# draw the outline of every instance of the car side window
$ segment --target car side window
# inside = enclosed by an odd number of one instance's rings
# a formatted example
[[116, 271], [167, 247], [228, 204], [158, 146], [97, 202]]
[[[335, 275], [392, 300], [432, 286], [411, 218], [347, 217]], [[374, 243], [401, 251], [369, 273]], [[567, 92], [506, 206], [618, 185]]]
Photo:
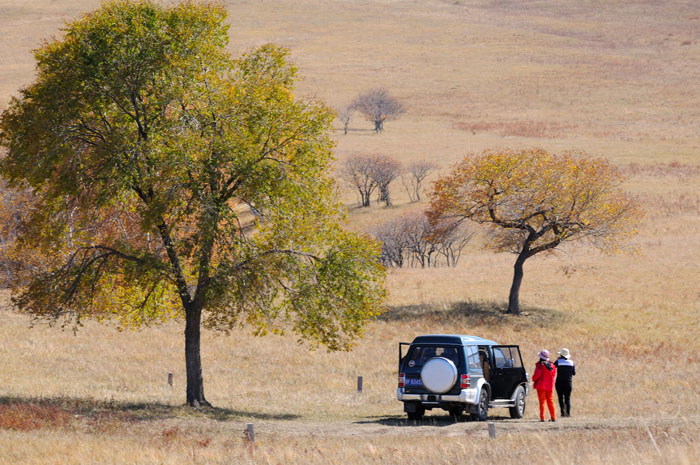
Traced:
[[501, 347], [499, 348], [494, 348], [493, 353], [494, 351], [495, 364], [497, 368], [522, 368], [521, 358], [517, 347]]
[[496, 368], [503, 368], [507, 367], [507, 360], [505, 355], [503, 352], [500, 348], [495, 348], [493, 349], [494, 359], [494, 363]]
[[465, 347], [467, 354], [467, 361], [468, 367], [470, 371], [482, 371], [482, 369], [477, 346], [467, 346]]
[[522, 364], [520, 355], [518, 347], [507, 347], [509, 348], [504, 348], [504, 352], [507, 357], [507, 363], [509, 367], [517, 368], [521, 368]]

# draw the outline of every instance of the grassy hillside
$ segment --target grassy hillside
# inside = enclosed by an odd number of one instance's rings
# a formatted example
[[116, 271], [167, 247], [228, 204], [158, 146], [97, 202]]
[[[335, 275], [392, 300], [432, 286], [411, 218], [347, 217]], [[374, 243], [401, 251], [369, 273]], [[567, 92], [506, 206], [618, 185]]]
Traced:
[[[634, 243], [638, 253], [606, 256], [584, 245], [569, 246], [550, 256], [533, 258], [527, 262], [521, 297], [525, 315], [503, 316], [514, 257], [482, 250], [478, 237], [469, 245], [457, 268], [389, 270], [387, 313], [369, 328], [353, 353], [309, 352], [292, 337], [252, 338], [244, 328], [229, 336], [207, 333], [202, 344], [206, 396], [218, 408], [203, 413], [184, 409], [184, 327], [174, 323], [129, 334], [91, 323], [77, 333], [41, 326], [29, 329], [29, 319], [12, 311], [5, 294], [0, 318], [0, 463], [452, 463], [474, 457], [488, 463], [698, 463], [700, 407], [700, 167], [700, 14], [694, 1], [401, 1], [227, 0], [233, 54], [271, 40], [289, 47], [303, 77], [298, 93], [340, 107], [368, 88], [384, 86], [407, 106], [407, 113], [375, 135], [371, 124], [356, 116], [347, 136], [336, 130], [337, 160], [356, 153], [388, 154], [404, 161], [431, 159], [445, 169], [468, 152], [497, 147], [541, 146], [555, 152], [576, 148], [612, 160], [628, 174], [627, 188], [639, 197], [647, 212]], [[514, 422], [501, 417], [506, 411], [494, 410], [500, 440], [487, 443], [484, 424], [451, 421], [436, 411], [420, 426], [407, 425], [396, 397], [396, 343], [426, 332], [461, 332], [521, 345], [527, 366], [533, 366], [538, 349], [569, 347], [577, 363], [572, 418], [541, 426], [537, 420], [535, 396], [531, 394], [525, 420]], [[0, 109], [33, 76], [31, 49], [59, 31], [63, 22], [98, 6], [100, 2], [71, 0], [0, 1]], [[353, 192], [343, 190], [351, 228], [363, 230], [405, 210], [426, 206], [410, 204], [399, 183], [395, 185], [396, 206], [359, 209]], [[252, 451], [241, 438], [246, 422], [254, 422], [259, 446]], [[364, 376], [364, 393], [355, 392], [358, 375]], [[174, 387], [167, 386], [167, 372], [175, 373]]]

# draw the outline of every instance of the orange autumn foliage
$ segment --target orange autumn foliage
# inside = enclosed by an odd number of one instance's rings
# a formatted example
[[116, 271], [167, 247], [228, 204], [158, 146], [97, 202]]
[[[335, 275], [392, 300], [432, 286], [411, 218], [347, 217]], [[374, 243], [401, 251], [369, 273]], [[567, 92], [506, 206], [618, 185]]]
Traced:
[[634, 226], [641, 213], [637, 203], [621, 189], [622, 178], [618, 170], [606, 160], [589, 156], [581, 152], [570, 152], [559, 155], [540, 149], [509, 150], [503, 149], [469, 155], [456, 165], [448, 175], [440, 178], [434, 185], [429, 216], [434, 223], [448, 219], [460, 221], [466, 219], [491, 226], [488, 246], [497, 251], [509, 251], [518, 254], [509, 307], [509, 312], [518, 313], [518, 294], [524, 260], [538, 253], [552, 250], [564, 242], [584, 239], [601, 249], [609, 251], [619, 250], [630, 235], [636, 232]]

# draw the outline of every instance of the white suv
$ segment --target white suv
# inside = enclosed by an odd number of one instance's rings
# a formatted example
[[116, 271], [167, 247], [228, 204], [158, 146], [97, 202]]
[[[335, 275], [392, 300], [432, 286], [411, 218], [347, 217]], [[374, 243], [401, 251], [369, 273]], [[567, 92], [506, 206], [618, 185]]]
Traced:
[[[404, 403], [404, 409], [410, 420], [420, 420], [426, 411], [437, 407], [447, 411], [456, 418], [466, 411], [474, 419], [482, 421], [486, 420], [489, 408], [508, 407], [512, 418], [522, 418], [525, 411], [525, 402], [529, 389], [529, 376], [524, 368], [518, 345], [500, 345], [493, 341], [474, 336], [460, 335], [425, 335], [416, 337], [412, 343], [399, 343], [399, 376], [397, 394], [398, 400]], [[404, 346], [408, 346], [408, 350], [403, 354]]]

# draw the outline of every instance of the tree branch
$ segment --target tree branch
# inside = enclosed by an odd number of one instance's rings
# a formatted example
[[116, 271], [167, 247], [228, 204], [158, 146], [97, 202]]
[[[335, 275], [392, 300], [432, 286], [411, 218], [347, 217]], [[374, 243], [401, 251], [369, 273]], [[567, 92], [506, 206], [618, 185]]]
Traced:
[[183, 273], [180, 261], [173, 241], [168, 228], [164, 220], [162, 217], [157, 225], [158, 230], [170, 261], [177, 289], [183, 303], [183, 305], [187, 310], [192, 302], [192, 297], [189, 292], [187, 283]]
[[295, 251], [290, 249], [273, 249], [264, 252], [256, 256], [252, 257], [237, 264], [232, 269], [243, 269], [249, 264], [264, 257], [276, 254], [293, 255], [299, 256], [311, 259], [315, 261], [321, 261], [320, 257], [308, 253]]

